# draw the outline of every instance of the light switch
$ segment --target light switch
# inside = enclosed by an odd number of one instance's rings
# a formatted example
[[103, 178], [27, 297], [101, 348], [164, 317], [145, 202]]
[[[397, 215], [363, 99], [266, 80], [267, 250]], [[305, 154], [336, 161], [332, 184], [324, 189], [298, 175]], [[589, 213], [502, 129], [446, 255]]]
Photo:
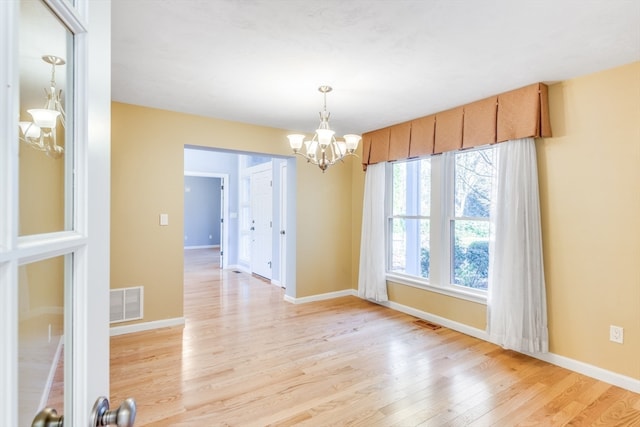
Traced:
[[168, 214], [164, 213], [162, 214], [160, 214], [160, 226], [168, 226], [169, 223]]

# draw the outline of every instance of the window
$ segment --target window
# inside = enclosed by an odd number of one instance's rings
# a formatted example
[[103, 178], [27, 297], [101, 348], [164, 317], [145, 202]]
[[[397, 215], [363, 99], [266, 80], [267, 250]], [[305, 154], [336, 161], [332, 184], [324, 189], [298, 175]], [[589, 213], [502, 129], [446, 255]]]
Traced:
[[454, 180], [454, 214], [450, 224], [451, 236], [451, 283], [472, 288], [487, 290], [489, 258], [489, 218], [493, 183], [495, 174], [495, 149], [484, 149], [455, 153]]
[[490, 147], [443, 154], [426, 158], [409, 160], [390, 163], [387, 175], [387, 239], [387, 274], [393, 281], [432, 288], [445, 293], [479, 295], [481, 299], [487, 289], [488, 275], [490, 226], [489, 219], [496, 169], [496, 148]]
[[431, 159], [423, 159], [411, 161], [392, 163], [392, 186], [390, 228], [391, 256], [388, 263], [389, 271], [402, 273], [423, 278], [429, 278], [430, 262], [430, 219], [431, 197]]

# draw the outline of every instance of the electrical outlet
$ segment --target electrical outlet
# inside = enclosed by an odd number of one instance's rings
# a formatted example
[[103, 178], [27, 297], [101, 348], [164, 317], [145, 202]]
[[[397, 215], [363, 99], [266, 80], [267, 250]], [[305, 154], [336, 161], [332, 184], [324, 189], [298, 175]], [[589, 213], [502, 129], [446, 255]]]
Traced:
[[623, 328], [619, 326], [610, 325], [610, 341], [622, 344], [623, 342]]

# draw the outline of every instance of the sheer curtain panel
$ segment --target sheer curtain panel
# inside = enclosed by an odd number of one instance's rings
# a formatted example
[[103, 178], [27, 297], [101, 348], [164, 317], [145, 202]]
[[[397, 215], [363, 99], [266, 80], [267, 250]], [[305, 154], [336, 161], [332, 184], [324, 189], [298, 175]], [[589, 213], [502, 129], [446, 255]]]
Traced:
[[381, 302], [388, 300], [385, 272], [385, 191], [386, 182], [385, 177], [386, 162], [368, 165], [365, 178], [362, 231], [361, 242], [359, 275], [358, 286], [358, 295], [362, 298]]
[[498, 176], [495, 203], [491, 217], [493, 230], [489, 276], [488, 307], [488, 333], [492, 341], [506, 348], [522, 352], [548, 352], [548, 339], [546, 297], [543, 264], [537, 165], [534, 138], [523, 138], [499, 144]]

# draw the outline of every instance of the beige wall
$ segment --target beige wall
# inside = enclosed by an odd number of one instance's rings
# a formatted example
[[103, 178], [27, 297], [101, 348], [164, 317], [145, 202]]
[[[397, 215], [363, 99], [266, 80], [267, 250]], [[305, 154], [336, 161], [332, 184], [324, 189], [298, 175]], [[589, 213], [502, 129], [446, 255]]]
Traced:
[[65, 199], [64, 188], [65, 156], [58, 159], [50, 158], [45, 152], [36, 150], [21, 142], [19, 148], [19, 231], [20, 235], [28, 235], [61, 231], [65, 229], [64, 207]]
[[[551, 121], [554, 137], [537, 141], [542, 222], [551, 352], [631, 377], [640, 379], [640, 62], [552, 85], [549, 92]], [[389, 283], [389, 296], [392, 301], [480, 329], [486, 329], [486, 306], [398, 284]], [[363, 179], [353, 183], [354, 226], [360, 226], [362, 205], [354, 202], [363, 198]], [[624, 327], [624, 345], [609, 342], [609, 328], [611, 324]], [[354, 262], [359, 256], [359, 232], [354, 232]], [[353, 288], [357, 288], [357, 272], [354, 272]]]
[[[185, 144], [279, 155], [290, 155], [285, 130], [243, 124], [118, 103], [112, 103], [112, 179], [111, 288], [141, 285], [145, 286], [144, 322], [181, 317], [183, 312], [183, 149]], [[351, 286], [351, 211], [350, 207], [351, 193], [351, 169], [350, 160], [324, 174], [298, 157], [295, 188], [297, 201], [296, 253], [297, 257], [296, 298], [347, 289]], [[159, 227], [159, 213], [169, 213], [169, 227]]]
[[[575, 359], [632, 377], [640, 379], [640, 62], [564, 82], [550, 86], [550, 108], [554, 136], [537, 143], [540, 182], [545, 272], [547, 285], [551, 352]], [[624, 327], [625, 343], [621, 345], [609, 341], [609, 328], [612, 324]]]
[[[550, 110], [554, 137], [537, 141], [538, 151], [551, 352], [638, 379], [640, 375], [640, 181], [640, 62], [550, 86]], [[145, 322], [182, 316], [182, 222], [183, 144], [191, 144], [288, 156], [285, 131], [114, 103], [112, 136], [112, 287], [145, 285]], [[346, 165], [338, 165], [324, 174], [299, 159], [297, 163], [297, 253], [296, 298], [357, 287], [364, 174], [358, 161], [349, 160]], [[391, 283], [388, 291], [393, 301], [483, 330], [486, 325], [486, 311], [483, 305]], [[609, 324], [625, 327], [625, 342], [622, 346], [608, 341]], [[170, 227], [158, 227], [158, 213], [170, 213]]]

